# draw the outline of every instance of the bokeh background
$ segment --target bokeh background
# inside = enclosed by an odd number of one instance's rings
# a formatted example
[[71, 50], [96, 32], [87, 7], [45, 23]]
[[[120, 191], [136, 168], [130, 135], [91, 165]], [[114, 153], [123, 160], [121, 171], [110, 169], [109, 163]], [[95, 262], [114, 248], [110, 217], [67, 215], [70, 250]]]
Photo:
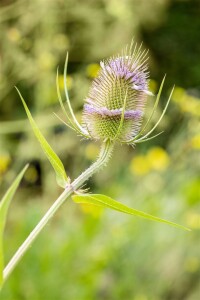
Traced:
[[[30, 166], [11, 206], [5, 234], [5, 249], [7, 262], [62, 190], [56, 186], [53, 170], [43, 154], [30, 128], [23, 107], [13, 85], [19, 88], [44, 135], [61, 158], [71, 178], [75, 178], [95, 159], [99, 149], [99, 143], [83, 141], [61, 123], [52, 112], [63, 118], [58, 102], [55, 83], [56, 69], [59, 64], [62, 75], [66, 51], [69, 51], [68, 87], [72, 104], [77, 116], [81, 121], [81, 112], [88, 89], [99, 68], [99, 61], [120, 51], [133, 37], [139, 43], [143, 42], [143, 47], [149, 49], [149, 62], [151, 77], [150, 87], [155, 94], [165, 73], [168, 73], [160, 104], [152, 123], [156, 120], [161, 113], [172, 86], [176, 85], [170, 106], [165, 117], [159, 126], [158, 132], [164, 130], [164, 134], [151, 141], [138, 145], [134, 150], [130, 147], [118, 145], [108, 166], [87, 183], [93, 193], [104, 193], [130, 206], [190, 227], [192, 231], [188, 233], [165, 225], [122, 214], [109, 210], [102, 210], [88, 206], [78, 206], [69, 201], [59, 211], [34, 244], [13, 273], [0, 295], [1, 300], [52, 300], [56, 299], [65, 300], [116, 300], [120, 299], [135, 300], [200, 300], [200, 121], [200, 4], [199, 0], [125, 0], [121, 1], [113, 0], [0, 0], [0, 62], [1, 66], [0, 95], [0, 194], [3, 194], [21, 168], [29, 161]], [[154, 100], [151, 96], [148, 101], [147, 114]], [[63, 75], [58, 78], [63, 91]]]

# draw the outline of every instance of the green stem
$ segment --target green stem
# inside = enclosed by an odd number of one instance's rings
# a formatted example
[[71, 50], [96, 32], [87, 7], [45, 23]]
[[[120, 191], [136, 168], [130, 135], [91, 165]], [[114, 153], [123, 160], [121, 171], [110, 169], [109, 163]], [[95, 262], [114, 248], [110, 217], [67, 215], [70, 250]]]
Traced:
[[91, 176], [103, 167], [108, 161], [111, 155], [113, 148], [113, 144], [110, 143], [110, 141], [106, 141], [102, 146], [98, 159], [76, 179], [69, 185], [66, 188], [49, 209], [40, 221], [26, 239], [16, 252], [9, 262], [5, 268], [3, 272], [3, 276], [4, 282], [6, 281], [20, 260], [32, 244], [42, 230], [49, 221], [54, 215], [58, 209], [66, 200], [72, 194], [83, 185], [84, 182], [88, 180]]

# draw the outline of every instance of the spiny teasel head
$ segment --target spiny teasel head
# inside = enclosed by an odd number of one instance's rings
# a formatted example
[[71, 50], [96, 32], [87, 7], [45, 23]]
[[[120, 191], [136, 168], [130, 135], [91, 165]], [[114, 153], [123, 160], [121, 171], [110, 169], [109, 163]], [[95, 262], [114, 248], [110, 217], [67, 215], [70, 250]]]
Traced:
[[68, 123], [63, 122], [69, 127], [85, 138], [105, 141], [108, 140], [112, 143], [116, 141], [127, 144], [134, 145], [151, 139], [160, 134], [160, 133], [150, 137], [151, 133], [155, 130], [162, 119], [166, 111], [172, 95], [173, 88], [162, 113], [155, 125], [146, 133], [145, 132], [153, 116], [159, 102], [165, 79], [164, 77], [161, 84], [151, 113], [145, 124], [141, 128], [147, 97], [149, 95], [153, 95], [148, 89], [149, 74], [147, 64], [148, 57], [147, 56], [148, 51], [141, 51], [141, 46], [139, 47], [132, 42], [131, 46], [126, 48], [120, 55], [111, 58], [100, 63], [100, 70], [97, 76], [94, 80], [89, 91], [89, 94], [85, 101], [83, 112], [82, 125], [80, 125], [73, 112], [70, 101], [67, 88], [67, 73], [68, 55], [67, 53], [64, 70], [64, 87], [68, 111], [66, 111], [62, 100], [59, 85], [59, 74], [57, 69], [57, 88], [58, 98], [62, 109], [67, 119]]
[[84, 106], [83, 115], [83, 126], [94, 139], [109, 139], [113, 141], [120, 141], [130, 140], [137, 135], [141, 127], [141, 122], [143, 117], [147, 96], [148, 94], [152, 94], [148, 90], [147, 51], [141, 52], [141, 47], [137, 48], [132, 45], [129, 50], [125, 49], [120, 55], [111, 58], [100, 63], [100, 70], [96, 79], [94, 79]]

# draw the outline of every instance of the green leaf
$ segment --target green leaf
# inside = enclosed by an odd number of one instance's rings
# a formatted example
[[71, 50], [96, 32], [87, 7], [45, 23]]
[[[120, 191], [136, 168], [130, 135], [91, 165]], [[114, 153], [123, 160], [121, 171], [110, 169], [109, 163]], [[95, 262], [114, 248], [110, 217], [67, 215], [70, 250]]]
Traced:
[[55, 171], [56, 175], [57, 182], [61, 187], [65, 188], [66, 184], [68, 181], [68, 179], [63, 165], [60, 159], [48, 143], [42, 134], [34, 120], [26, 104], [26, 103], [18, 89], [16, 88], [17, 91], [20, 97], [24, 107], [29, 120], [31, 126], [33, 130], [35, 135], [39, 142], [44, 152], [51, 164]]
[[0, 203], [0, 287], [2, 286], [3, 282], [3, 272], [4, 264], [3, 245], [3, 236], [4, 230], [7, 214], [8, 209], [11, 201], [20, 182], [24, 174], [28, 167], [28, 165], [27, 164], [14, 181], [10, 187], [7, 191]]
[[73, 195], [72, 198], [74, 202], [78, 203], [82, 203], [95, 205], [103, 207], [107, 207], [121, 212], [141, 217], [145, 218], [149, 220], [165, 223], [169, 225], [190, 231], [191, 230], [187, 228], [178, 224], [174, 223], [164, 219], [159, 218], [135, 209], [130, 208], [127, 206], [117, 201], [116, 201], [109, 197], [104, 195], [98, 194], [87, 194], [83, 195]]

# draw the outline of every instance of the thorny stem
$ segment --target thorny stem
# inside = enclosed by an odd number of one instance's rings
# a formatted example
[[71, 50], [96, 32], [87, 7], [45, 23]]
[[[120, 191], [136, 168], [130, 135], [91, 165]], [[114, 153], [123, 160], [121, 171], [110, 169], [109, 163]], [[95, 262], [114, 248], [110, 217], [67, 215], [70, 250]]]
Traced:
[[113, 144], [108, 140], [103, 143], [98, 159], [76, 179], [72, 183], [67, 185], [67, 186], [61, 195], [57, 199], [49, 209], [40, 221], [26, 239], [16, 252], [9, 262], [5, 268], [3, 272], [3, 281], [5, 282], [16, 266], [20, 260], [32, 244], [42, 230], [49, 221], [54, 215], [60, 206], [65, 202], [67, 198], [80, 188], [83, 184], [86, 181], [95, 173], [100, 170], [104, 166], [105, 166], [109, 159], [111, 155], [113, 148]]

